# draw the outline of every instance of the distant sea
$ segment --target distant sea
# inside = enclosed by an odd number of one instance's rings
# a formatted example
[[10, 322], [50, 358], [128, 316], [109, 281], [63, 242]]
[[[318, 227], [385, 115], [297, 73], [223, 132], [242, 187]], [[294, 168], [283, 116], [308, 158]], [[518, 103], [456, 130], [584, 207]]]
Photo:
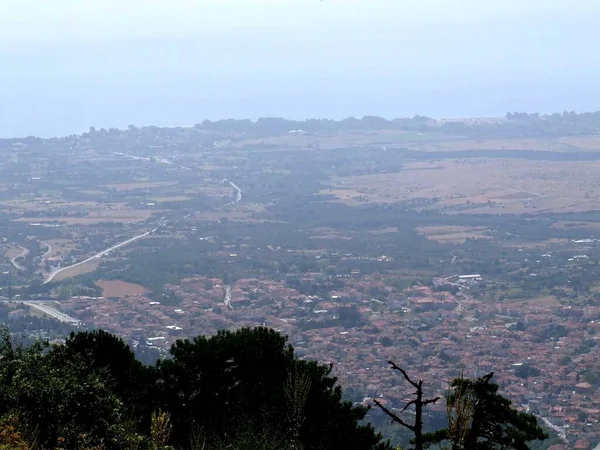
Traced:
[[0, 137], [60, 136], [87, 131], [90, 126], [101, 128], [153, 125], [162, 126], [191, 126], [206, 119], [276, 117], [284, 117], [292, 119], [323, 118], [341, 119], [351, 116], [376, 115], [388, 118], [409, 117], [417, 114], [440, 118], [451, 117], [502, 116], [509, 111], [550, 113], [574, 110], [580, 112], [600, 109], [600, 85], [594, 81], [571, 78], [531, 81], [436, 78], [397, 79], [383, 75], [379, 78], [362, 78], [349, 76], [312, 78], [282, 78], [271, 81], [228, 77], [224, 79], [182, 78], [127, 81], [99, 79], [85, 80], [76, 78], [55, 80], [41, 78], [28, 80], [3, 80], [4, 87], [0, 97]]

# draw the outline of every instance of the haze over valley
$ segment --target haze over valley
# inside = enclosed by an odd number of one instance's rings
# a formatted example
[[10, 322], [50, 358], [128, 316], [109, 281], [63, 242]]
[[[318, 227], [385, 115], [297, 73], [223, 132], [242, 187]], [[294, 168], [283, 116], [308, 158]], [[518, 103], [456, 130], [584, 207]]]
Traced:
[[600, 2], [593, 0], [285, 0], [172, 0], [0, 1], [0, 450], [124, 450], [354, 450], [431, 449], [600, 450], [600, 72]]

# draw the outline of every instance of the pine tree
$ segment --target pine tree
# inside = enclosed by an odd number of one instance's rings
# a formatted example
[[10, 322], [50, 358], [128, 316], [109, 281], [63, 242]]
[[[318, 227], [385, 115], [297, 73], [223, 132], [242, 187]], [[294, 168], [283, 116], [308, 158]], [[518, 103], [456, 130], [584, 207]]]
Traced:
[[518, 411], [511, 406], [511, 401], [497, 393], [499, 385], [491, 382], [493, 372], [474, 380], [461, 377], [455, 379], [451, 384], [452, 391], [447, 397], [447, 401], [449, 413], [449, 428], [425, 435], [425, 443], [429, 445], [450, 442], [452, 450], [476, 450], [503, 449], [525, 450], [529, 449], [527, 442], [534, 440], [544, 440], [549, 436], [537, 425], [537, 421], [534, 415]]

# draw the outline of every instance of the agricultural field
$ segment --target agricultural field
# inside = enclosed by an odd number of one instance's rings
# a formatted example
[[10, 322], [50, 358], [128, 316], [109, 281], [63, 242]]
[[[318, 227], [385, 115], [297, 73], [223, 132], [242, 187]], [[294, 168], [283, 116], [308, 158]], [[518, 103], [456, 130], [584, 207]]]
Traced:
[[441, 243], [464, 243], [468, 239], [494, 239], [488, 232], [488, 228], [484, 227], [452, 226], [427, 226], [425, 227], [417, 227], [416, 230], [428, 239]]
[[114, 297], [120, 298], [135, 295], [141, 295], [146, 293], [147, 291], [143, 286], [136, 284], [132, 283], [128, 283], [120, 280], [100, 280], [95, 283], [102, 289], [102, 294], [105, 298]]
[[81, 275], [90, 273], [95, 271], [100, 266], [101, 260], [94, 260], [89, 262], [88, 262], [66, 270], [57, 275], [53, 280], [58, 282], [72, 278]]
[[165, 181], [161, 182], [145, 181], [136, 181], [129, 183], [119, 183], [106, 185], [102, 186], [111, 190], [122, 191], [145, 190], [164, 187], [177, 185], [177, 181]]
[[515, 138], [493, 139], [457, 139], [441, 140], [434, 142], [411, 142], [404, 146], [412, 150], [427, 151], [467, 151], [471, 150], [504, 151], [512, 150], [517, 151], [542, 151], [565, 152], [579, 151], [586, 152], [600, 152], [600, 136], [592, 135], [594, 136], [547, 138]]
[[234, 148], [242, 148], [250, 146], [279, 147], [286, 149], [315, 149], [328, 150], [365, 145], [384, 145], [392, 147], [409, 143], [443, 139], [441, 135], [434, 133], [410, 132], [399, 130], [375, 130], [371, 131], [360, 131], [344, 133], [308, 134], [300, 132], [270, 137], [241, 140], [230, 145]]
[[461, 160], [451, 160], [411, 163], [406, 164], [404, 170], [397, 173], [338, 178], [333, 180], [329, 189], [323, 189], [320, 193], [333, 195], [340, 201], [349, 204], [366, 203], [407, 203], [416, 202], [417, 207], [427, 207], [450, 213], [479, 214], [523, 214], [553, 212], [579, 212], [592, 210], [598, 207], [597, 200], [600, 196], [600, 162], [584, 162], [535, 161], [515, 159], [500, 159], [470, 158]]

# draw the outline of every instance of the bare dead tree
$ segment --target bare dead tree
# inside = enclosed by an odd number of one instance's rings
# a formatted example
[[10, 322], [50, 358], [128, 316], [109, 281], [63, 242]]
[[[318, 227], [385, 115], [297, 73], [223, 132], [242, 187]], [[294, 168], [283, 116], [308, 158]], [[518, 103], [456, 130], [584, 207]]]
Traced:
[[416, 382], [410, 378], [406, 372], [392, 361], [387, 361], [391, 369], [399, 371], [408, 383], [409, 383], [416, 389], [415, 394], [415, 398], [407, 403], [401, 411], [401, 415], [410, 405], [415, 405], [415, 421], [413, 425], [406, 422], [401, 418], [383, 405], [378, 400], [374, 400], [375, 404], [388, 416], [392, 419], [392, 423], [397, 423], [413, 432], [415, 445], [414, 450], [423, 450], [423, 434], [422, 430], [423, 426], [422, 416], [424, 407], [430, 404], [436, 403], [441, 397], [423, 399], [423, 379]]

